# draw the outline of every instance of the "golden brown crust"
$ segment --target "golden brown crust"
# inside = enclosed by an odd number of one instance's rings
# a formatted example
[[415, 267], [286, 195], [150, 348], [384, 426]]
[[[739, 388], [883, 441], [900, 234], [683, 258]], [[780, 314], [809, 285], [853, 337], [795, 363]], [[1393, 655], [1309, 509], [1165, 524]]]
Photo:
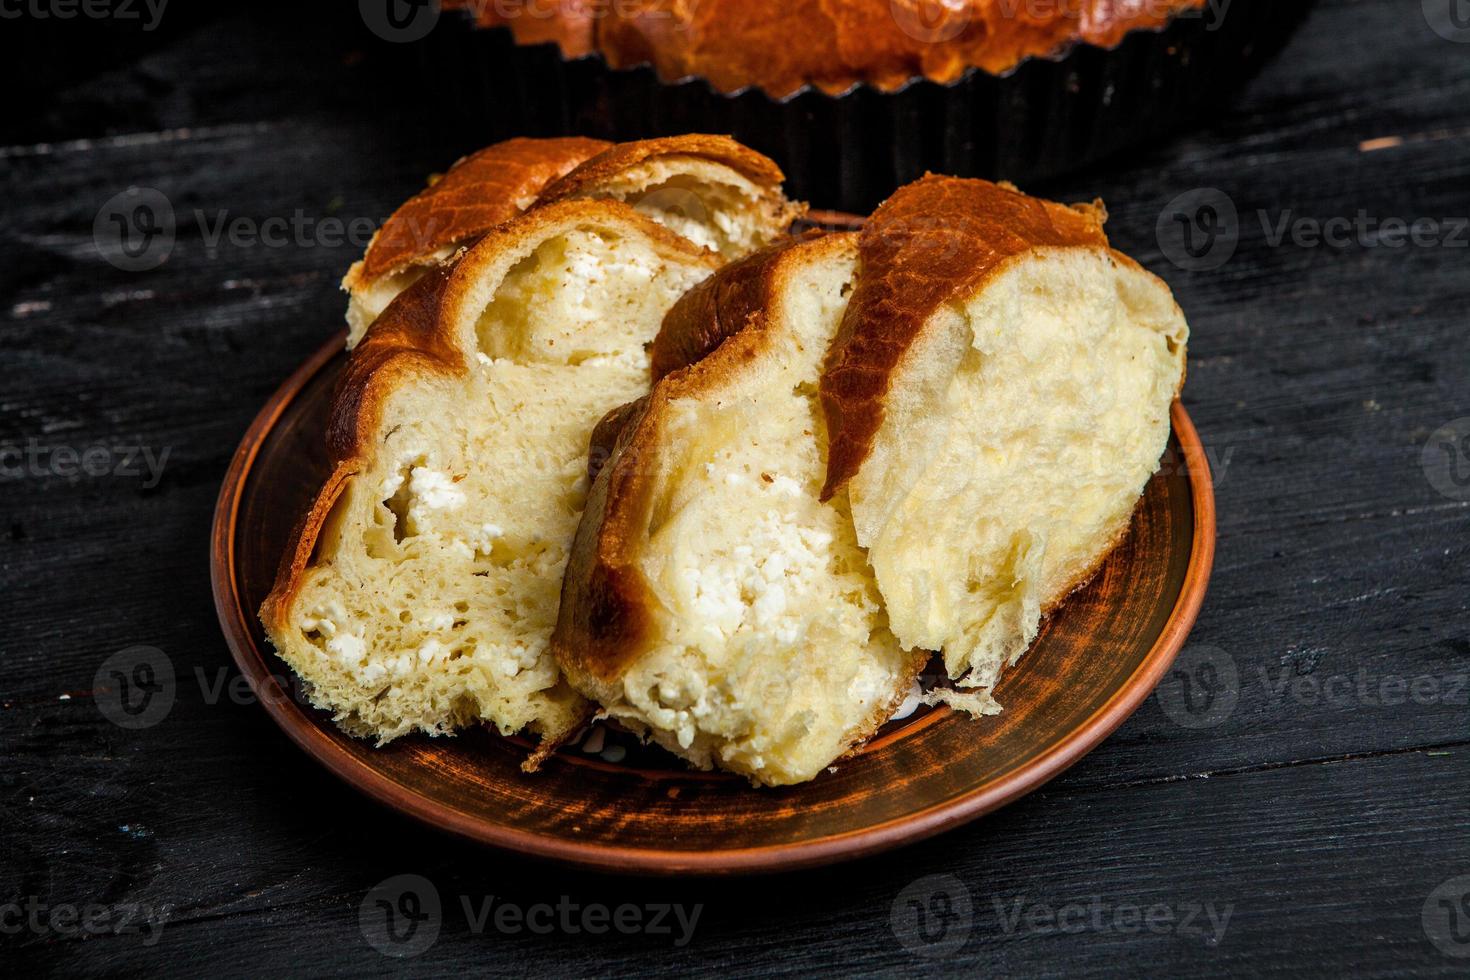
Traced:
[[474, 279], [499, 260], [530, 248], [547, 234], [583, 221], [634, 225], [662, 252], [715, 267], [716, 257], [618, 201], [565, 201], [530, 212], [523, 219], [492, 230], [473, 247], [463, 251], [451, 262], [432, 270], [394, 299], [350, 355], [335, 389], [326, 442], [334, 470], [300, 522], [278, 572], [274, 588], [261, 607], [261, 617], [269, 629], [284, 629], [286, 616], [332, 510], [350, 479], [368, 466], [376, 449], [383, 409], [388, 397], [407, 383], [435, 376], [462, 377], [469, 369], [458, 333], [455, 315]]
[[748, 328], [763, 326], [771, 293], [773, 269], [787, 251], [797, 243], [822, 237], [822, 231], [812, 231], [799, 238], [779, 241], [723, 268], [719, 273], [690, 290], [665, 316], [662, 326], [651, 347], [651, 365], [654, 379], [658, 380], [678, 369], [697, 363], [715, 350], [728, 338]]
[[616, 144], [589, 159], [545, 189], [541, 196], [542, 203], [573, 197], [614, 177], [633, 166], [658, 157], [677, 156], [702, 157], [727, 166], [767, 189], [778, 189], [785, 176], [772, 160], [727, 136], [706, 134], [688, 134]]
[[[726, 165], [766, 190], [773, 200], [784, 202], [779, 189], [784, 176], [773, 161], [726, 136], [694, 134], [618, 144], [578, 137], [546, 139], [517, 138], [487, 147], [459, 161], [443, 176], [399, 208], [375, 235], [362, 261], [351, 268], [343, 284], [352, 291], [412, 266], [432, 264], [445, 248], [466, 245], [529, 208], [577, 196], [593, 190], [634, 165], [662, 156], [693, 156]], [[799, 216], [801, 208], [788, 206], [787, 220]]]
[[573, 137], [553, 139], [514, 139], [490, 146], [460, 160], [441, 178], [397, 209], [373, 238], [358, 274], [349, 276], [349, 287], [379, 278], [425, 260], [443, 248], [466, 243], [519, 214], [543, 189], [612, 144], [599, 140]]
[[976, 292], [1013, 258], [1040, 247], [1108, 247], [1103, 225], [1106, 215], [1099, 204], [1070, 207], [1026, 196], [1010, 187], [983, 181], [930, 175], [897, 191], [865, 224], [859, 239], [859, 274], [836, 339], [830, 349], [820, 386], [830, 443], [824, 501], [854, 476], [871, 450], [884, 416], [884, 404], [895, 369], [936, 311], [945, 304]]
[[461, 9], [471, 11], [480, 27], [506, 27], [510, 29], [518, 45], [558, 43], [564, 57], [573, 58], [587, 54], [594, 50], [594, 28], [597, 14], [593, 0], [443, 0], [443, 10]]
[[433, 269], [398, 296], [368, 332], [348, 360], [338, 380], [327, 432], [328, 449], [335, 460], [348, 460], [362, 455], [371, 445], [371, 433], [376, 429], [382, 401], [401, 381], [429, 372], [453, 375], [465, 373], [464, 358], [442, 315], [458, 260]]
[[595, 480], [603, 467], [612, 457], [619, 436], [630, 421], [638, 417], [644, 406], [645, 398], [641, 398], [609, 411], [594, 428], [589, 439], [588, 466], [587, 465], [589, 485]]
[[1208, 0], [1175, 0], [1171, 2], [1147, 4], [1131, 3], [1124, 0], [1088, 0], [1083, 12], [1079, 28], [1079, 39], [1094, 46], [1110, 48], [1119, 44], [1127, 33], [1135, 30], [1160, 28], [1180, 13], [1204, 8]]
[[703, 77], [723, 93], [754, 85], [779, 98], [809, 84], [832, 94], [863, 81], [888, 91], [920, 76], [942, 83], [952, 82], [971, 66], [1001, 74], [1028, 57], [1051, 55], [1076, 42], [1112, 47], [1130, 30], [1158, 27], [1179, 12], [1203, 7], [1206, 0], [1165, 0], [1161, 3], [1140, 4], [1114, 0], [1086, 0], [1082, 3], [1027, 4], [1010, 0], [964, 0], [941, 3], [937, 0], [633, 0], [615, 5], [597, 22], [595, 43], [614, 68], [651, 63], [665, 82], [692, 76]]
[[[655, 599], [638, 566], [638, 553], [654, 502], [657, 453], [672, 400], [694, 398], [719, 386], [762, 352], [770, 336], [764, 328], [774, 293], [779, 290], [792, 249], [815, 239], [787, 239], [724, 268], [685, 294], [668, 313], [653, 348], [667, 370], [648, 395], [605, 418], [593, 438], [594, 455], [616, 433], [609, 459], [593, 483], [564, 578], [559, 619], [551, 641], [552, 651], [568, 676], [606, 683], [616, 680], [646, 649]], [[680, 364], [681, 357], [707, 348], [710, 356]]]
[[352, 463], [343, 463], [336, 466], [313, 501], [298, 519], [288, 540], [292, 543], [284, 554], [278, 567], [274, 587], [262, 604], [260, 617], [268, 632], [283, 631], [287, 626], [288, 611], [300, 586], [303, 574], [310, 563], [321, 527], [325, 524], [338, 499], [346, 487], [348, 480], [358, 471]]
[[[691, 134], [618, 144], [588, 139], [514, 139], [486, 148], [459, 162], [439, 181], [398, 209], [375, 238], [360, 268], [349, 274], [350, 286], [431, 256], [442, 247], [480, 236], [532, 207], [542, 207], [589, 192], [638, 164], [663, 156], [699, 157], [730, 167], [785, 203], [779, 188], [784, 176], [775, 162], [724, 135]], [[361, 343], [360, 359], [350, 364], [342, 386], [345, 401], [362, 401], [365, 386], [355, 381], [389, 373], [379, 365], [389, 362], [412, 363], [414, 349], [433, 354], [427, 345], [434, 335], [420, 322], [419, 301], [410, 299], [413, 308], [400, 309], [394, 323], [376, 323]], [[344, 403], [328, 434], [351, 446], [350, 424], [371, 427], [370, 417], [359, 421]], [[606, 442], [592, 442], [609, 449], [617, 429], [606, 430]], [[787, 205], [788, 217], [795, 219], [801, 206]], [[659, 237], [668, 242], [673, 233], [660, 230]], [[426, 296], [425, 288], [412, 290], [414, 296]]]
[[[649, 611], [656, 600], [635, 562], [632, 530], [651, 503], [647, 477], [640, 467], [641, 444], [657, 433], [663, 420], [651, 412], [649, 396], [632, 403], [608, 461], [592, 485], [564, 575], [558, 620], [550, 645], [559, 666], [570, 676], [591, 676], [605, 681], [615, 679], [645, 649], [651, 626]], [[610, 499], [619, 501], [618, 520], [608, 520]]]
[[352, 477], [361, 471], [372, 449], [373, 438], [386, 396], [401, 383], [430, 374], [460, 374], [465, 370], [463, 358], [439, 318], [455, 265], [448, 264], [425, 275], [396, 299], [349, 358], [336, 384], [326, 433], [327, 448], [334, 467], [331, 474], [295, 527], [277, 575], [276, 584], [262, 606], [261, 619], [272, 629], [285, 629], [285, 618], [331, 511]]

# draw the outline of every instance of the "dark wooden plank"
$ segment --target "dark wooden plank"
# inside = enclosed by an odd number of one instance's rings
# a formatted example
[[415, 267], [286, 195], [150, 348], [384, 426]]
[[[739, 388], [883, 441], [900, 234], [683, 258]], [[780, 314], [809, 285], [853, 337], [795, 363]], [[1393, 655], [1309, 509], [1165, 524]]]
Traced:
[[408, 108], [421, 93], [410, 91], [411, 51], [381, 43], [366, 29], [355, 4], [304, 4], [268, 1], [249, 5], [181, 4], [165, 1], [160, 17], [150, 15], [161, 0], [129, 0], [104, 6], [125, 16], [7, 19], [8, 30], [0, 38], [0, 83], [29, 109], [0, 116], [0, 142], [17, 145], [228, 124], [244, 121], [309, 116], [328, 118], [390, 107], [400, 110], [384, 120], [396, 124], [412, 121]]
[[[240, 827], [255, 828], [253, 854], [221, 848], [187, 814], [203, 804], [198, 780], [212, 760], [191, 757], [169, 783], [143, 787], [128, 777], [141, 752], [96, 761], [92, 786], [70, 790], [76, 813], [61, 819], [71, 845], [64, 854], [27, 855], [33, 867], [26, 885], [47, 905], [95, 900], [162, 910], [155, 946], [147, 933], [89, 938], [28, 937], [14, 954], [17, 967], [139, 971], [165, 959], [195, 974], [241, 974], [287, 968], [302, 974], [346, 976], [405, 968], [417, 975], [448, 975], [471, 963], [498, 975], [619, 975], [631, 971], [798, 974], [837, 964], [859, 975], [914, 967], [1005, 975], [1116, 976], [1123, 961], [1131, 975], [1269, 975], [1463, 976], [1424, 930], [1421, 913], [1433, 889], [1470, 868], [1470, 754], [1437, 755], [1411, 753], [1123, 788], [1043, 792], [933, 844], [835, 870], [733, 883], [622, 880], [556, 870], [470, 850], [403, 823], [373, 819], [346, 790], [306, 795], [256, 792], [241, 778], [223, 808]], [[703, 906], [686, 945], [673, 935], [501, 932], [492, 925], [477, 935], [460, 898], [476, 911], [488, 897], [525, 908], [538, 903], [617, 904]], [[383, 958], [359, 926], [359, 907], [378, 882], [401, 873], [428, 878], [442, 901], [441, 931], [432, 948], [405, 964]], [[917, 934], [889, 922], [893, 904], [929, 888], [932, 874], [961, 880], [971, 900], [970, 933], [963, 945], [937, 960], [914, 952]], [[125, 796], [145, 819], [105, 815], [94, 799]], [[277, 767], [280, 784], [316, 778], [287, 755]], [[1156, 935], [1140, 927], [1133, 908], [1154, 908]], [[277, 756], [269, 731], [261, 750]], [[1066, 908], [1061, 926], [1048, 914]]]

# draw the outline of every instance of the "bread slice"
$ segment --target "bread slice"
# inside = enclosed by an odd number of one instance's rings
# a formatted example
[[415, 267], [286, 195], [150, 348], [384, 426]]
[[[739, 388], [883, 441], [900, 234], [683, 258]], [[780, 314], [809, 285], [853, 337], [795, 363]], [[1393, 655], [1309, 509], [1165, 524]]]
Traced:
[[865, 554], [856, 540], [844, 495], [818, 500], [826, 473], [825, 432], [817, 386], [824, 354], [840, 323], [857, 256], [856, 235], [835, 235], [779, 245], [726, 268], [690, 292], [671, 310], [654, 346], [655, 373], [667, 374], [644, 400], [610, 418], [593, 441], [621, 429], [610, 458], [595, 482], [567, 573], [553, 649], [571, 684], [600, 703], [608, 714], [702, 768], [718, 765], [770, 786], [806, 781], [873, 732], [893, 713], [929, 655], [906, 653], [890, 632]]
[[990, 689], [1034, 638], [1041, 614], [1089, 576], [1120, 537], [1167, 440], [1169, 405], [1182, 383], [1187, 327], [1165, 284], [1107, 246], [1100, 206], [1062, 207], [987, 182], [930, 177], [898, 192], [857, 236], [839, 235], [774, 248], [720, 271], [673, 307], [654, 346], [655, 387], [648, 397], [604, 420], [593, 443], [617, 438], [593, 487], [568, 567], [553, 649], [569, 681], [608, 712], [698, 766], [718, 765], [770, 786], [810, 779], [889, 718], [931, 650], [944, 650], [946, 667], [960, 686], [931, 696], [979, 715], [999, 711]]
[[392, 215], [372, 240], [363, 259], [352, 266], [342, 284], [349, 294], [347, 347], [351, 350], [395, 296], [429, 269], [452, 258], [458, 249], [526, 210], [559, 200], [609, 198], [629, 203], [636, 210], [729, 259], [744, 255], [784, 234], [806, 207], [786, 200], [780, 189], [783, 175], [772, 161], [727, 137], [693, 134], [620, 144], [582, 138], [515, 139], [486, 148], [466, 158]]
[[461, 159], [425, 189], [398, 208], [374, 235], [362, 260], [353, 264], [341, 284], [349, 294], [347, 347], [351, 349], [394, 298], [429, 269], [451, 259], [459, 249], [532, 206], [546, 186], [612, 145], [604, 141], [574, 137], [551, 139], [513, 139], [487, 147]]
[[340, 382], [328, 435], [335, 469], [307, 514], [260, 616], [279, 654], [307, 684], [313, 703], [330, 711], [345, 731], [384, 742], [416, 730], [439, 735], [483, 720], [508, 733], [527, 728], [553, 741], [584, 718], [586, 705], [562, 680], [546, 645], [556, 618], [561, 577], [586, 494], [585, 456], [590, 430], [603, 413], [646, 392], [650, 381], [648, 344], [670, 305], [719, 265], [718, 257], [619, 202], [568, 200], [540, 207], [493, 230], [451, 264], [430, 269], [391, 304], [350, 357]]
[[784, 176], [774, 162], [726, 136], [694, 134], [619, 144], [590, 159], [547, 188], [540, 197], [541, 204], [573, 198], [608, 198], [623, 201], [647, 216], [730, 260], [743, 257], [785, 235], [792, 223], [806, 212], [806, 205], [786, 200], [780, 189]]
[[1183, 385], [1188, 327], [1166, 284], [1108, 246], [1101, 205], [1062, 207], [989, 182], [930, 176], [900, 190], [873, 215], [861, 234], [860, 273], [820, 387], [832, 443], [824, 496], [847, 489], [858, 541], [867, 548], [893, 631], [903, 646], [943, 650], [948, 673], [973, 693], [948, 699], [977, 713], [999, 711], [991, 692], [1004, 667], [1015, 662], [1035, 639], [1041, 617], [1091, 576], [1122, 535], [1168, 440], [1170, 405]]

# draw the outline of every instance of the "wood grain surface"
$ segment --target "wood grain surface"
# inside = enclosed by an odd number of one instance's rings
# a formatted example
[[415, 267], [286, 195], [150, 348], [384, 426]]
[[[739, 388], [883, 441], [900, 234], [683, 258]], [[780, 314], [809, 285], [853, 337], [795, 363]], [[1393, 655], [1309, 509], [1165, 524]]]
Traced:
[[[1470, 415], [1470, 251], [1452, 244], [1389, 246], [1373, 235], [1334, 248], [1274, 237], [1281, 219], [1461, 220], [1470, 214], [1470, 48], [1435, 33], [1419, 0], [1322, 0], [1284, 54], [1229, 108], [1173, 142], [1038, 190], [1061, 198], [1106, 198], [1113, 240], [1171, 283], [1194, 328], [1185, 402], [1214, 458], [1220, 544], [1210, 591], [1178, 677], [1090, 756], [1035, 794], [975, 823], [906, 849], [843, 867], [749, 881], [647, 881], [555, 869], [437, 835], [360, 797], [299, 752], [251, 697], [230, 691], [236, 673], [212, 611], [208, 547], [211, 512], [234, 447], [277, 384], [321, 345], [345, 305], [334, 285], [359, 247], [304, 233], [279, 246], [209, 235], [220, 219], [376, 220], [470, 145], [426, 125], [405, 53], [370, 43], [350, 5], [171, 6], [154, 33], [81, 19], [0, 31], [7, 91], [21, 94], [0, 117], [0, 448], [36, 446], [37, 462], [0, 473], [0, 797], [0, 965], [14, 975], [351, 975], [878, 974], [1464, 976], [1468, 965], [1441, 904], [1470, 872], [1470, 590], [1467, 493], [1424, 459], [1441, 427]], [[500, 904], [701, 905], [693, 934], [498, 930], [473, 915], [490, 895]], [[134, 184], [159, 189], [180, 218], [175, 248], [157, 269], [126, 273], [99, 256], [93, 225], [105, 202]], [[366, 939], [361, 912], [375, 885], [402, 873], [428, 879], [443, 901], [438, 941], [415, 959], [386, 958]], [[1238, 248], [1218, 269], [1188, 272], [1166, 257], [1155, 228], [1176, 197], [1206, 187], [1228, 194], [1241, 216]], [[93, 692], [108, 658], [139, 644], [164, 652], [179, 682], [167, 717], [143, 730], [114, 725]], [[155, 912], [162, 931], [14, 927], [10, 904]], [[924, 945], [905, 909], [944, 910], [960, 946]], [[1221, 707], [1180, 713], [1185, 684], [1211, 680]], [[167, 455], [160, 479], [125, 463], [132, 446]], [[1197, 928], [1208, 906], [1231, 915], [1223, 935]], [[94, 446], [94, 476], [65, 464]], [[1153, 909], [1153, 928], [1134, 924], [1132, 909]]]

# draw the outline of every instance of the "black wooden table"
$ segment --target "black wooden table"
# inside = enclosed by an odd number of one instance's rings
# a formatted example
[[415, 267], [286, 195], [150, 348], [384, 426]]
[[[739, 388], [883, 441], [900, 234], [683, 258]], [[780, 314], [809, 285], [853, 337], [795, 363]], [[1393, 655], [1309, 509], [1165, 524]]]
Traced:
[[[368, 43], [355, 12], [240, 4], [167, 10], [154, 31], [114, 18], [0, 23], [6, 85], [0, 120], [0, 351], [0, 612], [0, 972], [246, 974], [606, 975], [663, 972], [943, 971], [998, 975], [1470, 974], [1470, 319], [1470, 47], [1434, 31], [1419, 0], [1323, 0], [1289, 48], [1230, 108], [1173, 143], [1042, 190], [1059, 197], [1106, 197], [1114, 241], [1171, 282], [1194, 327], [1186, 403], [1213, 455], [1220, 546], [1211, 589], [1179, 674], [1102, 748], [1040, 792], [974, 825], [886, 856], [804, 875], [727, 882], [621, 880], [562, 870], [453, 841], [370, 804], [305, 758], [238, 687], [211, 605], [206, 535], [227, 458], [261, 402], [342, 320], [337, 281], [375, 221], [467, 147], [426, 121], [411, 64]], [[176, 672], [171, 710], [147, 728], [119, 726], [90, 694], [107, 658], [140, 644], [162, 651]], [[359, 916], [381, 882], [405, 873], [426, 879], [442, 903], [432, 944], [413, 960], [384, 958]], [[178, 223], [167, 261], [97, 248], [130, 186], [153, 188], [170, 202]], [[1181, 237], [1206, 203], [1239, 219], [1215, 240]]]

